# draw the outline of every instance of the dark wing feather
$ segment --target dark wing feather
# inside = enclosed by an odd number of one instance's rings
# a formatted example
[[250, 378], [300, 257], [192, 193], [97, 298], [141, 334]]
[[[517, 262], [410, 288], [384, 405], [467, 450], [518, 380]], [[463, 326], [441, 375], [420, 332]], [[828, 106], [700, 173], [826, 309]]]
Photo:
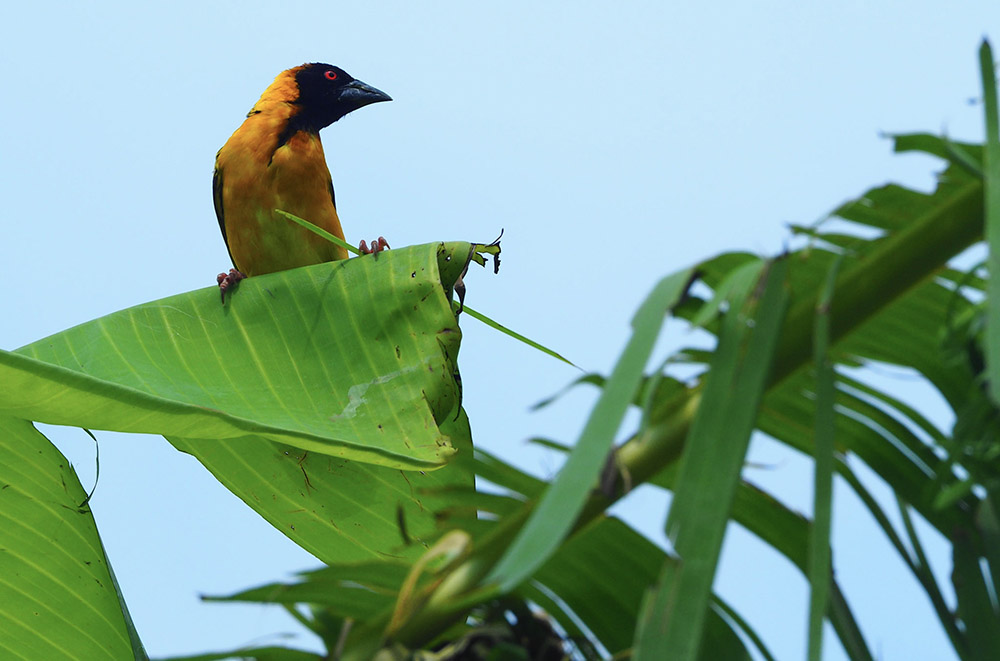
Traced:
[[225, 242], [234, 266], [238, 269], [229, 247], [226, 230], [223, 200], [223, 191], [222, 170], [219, 168], [215, 168], [213, 176], [213, 195], [214, 205], [221, 232]]
[[226, 234], [225, 222], [224, 218], [222, 182], [222, 173], [220, 169], [216, 168], [213, 174], [213, 197], [215, 210], [222, 235], [228, 246], [228, 240]]

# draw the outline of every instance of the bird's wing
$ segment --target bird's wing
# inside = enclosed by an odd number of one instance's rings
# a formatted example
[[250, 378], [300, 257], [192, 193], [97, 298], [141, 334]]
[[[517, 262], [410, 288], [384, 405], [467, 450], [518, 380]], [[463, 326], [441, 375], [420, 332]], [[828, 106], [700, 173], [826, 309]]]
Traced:
[[240, 269], [233, 258], [232, 252], [229, 248], [229, 244], [226, 230], [223, 197], [223, 192], [222, 169], [216, 166], [213, 176], [213, 197], [215, 210], [222, 235], [226, 244], [231, 260], [236, 268]]
[[213, 174], [213, 192], [214, 206], [221, 232], [228, 246], [224, 216], [223, 199], [222, 172], [220, 168], [216, 167]]

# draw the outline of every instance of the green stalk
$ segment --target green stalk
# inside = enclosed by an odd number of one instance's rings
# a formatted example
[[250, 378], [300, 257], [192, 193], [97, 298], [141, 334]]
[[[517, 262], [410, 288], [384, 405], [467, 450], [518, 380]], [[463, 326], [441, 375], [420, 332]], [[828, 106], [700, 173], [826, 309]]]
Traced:
[[[860, 259], [843, 269], [836, 281], [837, 294], [830, 306], [830, 343], [834, 344], [884, 308], [932, 275], [952, 258], [983, 237], [983, 186], [978, 182], [969, 182], [950, 202], [919, 218], [906, 228], [886, 238]], [[618, 462], [634, 486], [646, 482], [679, 456], [701, 398], [701, 391], [696, 389], [659, 404], [650, 416], [650, 424], [618, 449]], [[811, 362], [815, 313], [818, 297], [814, 296], [796, 301], [789, 310], [767, 389], [771, 389]], [[396, 640], [411, 647], [417, 647], [431, 640], [445, 623], [454, 621], [462, 615], [454, 608], [455, 596], [474, 590], [487, 570], [479, 553], [474, 553], [469, 566], [456, 570], [455, 580], [449, 582], [450, 605], [436, 598], [398, 634]], [[573, 528], [577, 530], [601, 514], [618, 499], [593, 491]], [[835, 612], [838, 595], [835, 590], [831, 612]], [[487, 555], [494, 555], [496, 550], [479, 548]], [[832, 615], [835, 628], [843, 623]]]
[[[952, 258], [980, 239], [983, 231], [983, 188], [978, 182], [972, 182], [948, 204], [917, 220], [907, 228], [887, 238], [858, 261], [843, 269], [836, 281], [836, 296], [830, 306], [830, 342], [834, 344], [888, 305], [932, 275]], [[700, 391], [693, 391], [676, 400], [663, 402], [650, 415], [651, 424], [619, 449], [618, 459], [629, 472], [634, 483], [644, 483], [680, 454], [689, 426], [700, 400]], [[767, 386], [769, 391], [811, 361], [813, 326], [818, 296], [794, 302], [788, 313], [772, 373]], [[588, 520], [609, 506], [610, 500], [598, 496], [593, 498], [583, 517]]]

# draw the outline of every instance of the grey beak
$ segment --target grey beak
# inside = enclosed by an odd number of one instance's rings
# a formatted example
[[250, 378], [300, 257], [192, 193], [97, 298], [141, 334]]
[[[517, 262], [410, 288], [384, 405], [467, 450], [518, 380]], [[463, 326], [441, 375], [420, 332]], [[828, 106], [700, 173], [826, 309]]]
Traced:
[[354, 80], [342, 87], [338, 100], [348, 105], [355, 109], [374, 103], [388, 101], [392, 100], [390, 96], [379, 90], [359, 80]]

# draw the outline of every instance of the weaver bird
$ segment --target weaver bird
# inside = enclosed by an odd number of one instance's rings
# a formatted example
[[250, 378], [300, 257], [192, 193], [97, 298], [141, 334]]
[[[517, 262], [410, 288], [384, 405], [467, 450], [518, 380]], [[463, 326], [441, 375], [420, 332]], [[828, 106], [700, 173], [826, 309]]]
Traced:
[[[217, 154], [213, 181], [214, 203], [219, 224], [235, 269], [217, 277], [224, 303], [226, 290], [244, 277], [346, 258], [347, 251], [275, 213], [275, 208], [292, 213], [343, 239], [344, 235], [336, 209], [333, 185], [318, 131], [357, 109], [373, 103], [392, 100], [388, 95], [329, 64], [311, 62], [280, 73], [255, 104], [244, 121]], [[376, 252], [389, 246], [381, 236], [369, 248], [362, 240], [361, 252]]]

